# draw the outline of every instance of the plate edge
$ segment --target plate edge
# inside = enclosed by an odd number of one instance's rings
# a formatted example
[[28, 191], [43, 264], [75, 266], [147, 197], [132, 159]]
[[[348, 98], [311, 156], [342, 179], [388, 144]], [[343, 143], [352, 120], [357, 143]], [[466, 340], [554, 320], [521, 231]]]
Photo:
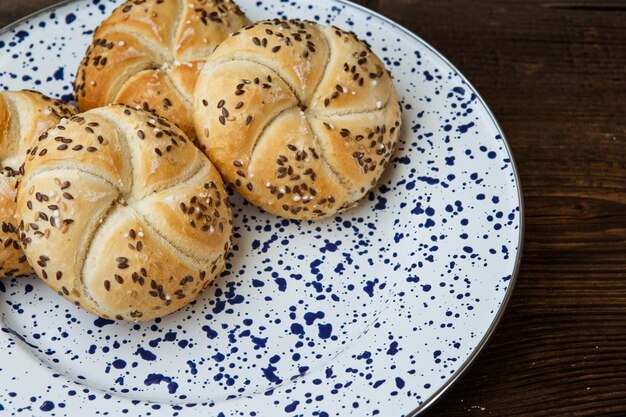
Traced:
[[416, 417], [427, 411], [447, 394], [450, 389], [462, 378], [487, 346], [501, 321], [512, 297], [513, 291], [519, 275], [524, 247], [526, 221], [525, 220], [525, 209], [522, 186], [518, 168], [508, 141], [492, 110], [470, 81], [465, 76], [452, 62], [422, 38], [403, 26], [378, 12], [347, 0], [334, 0], [340, 3], [376, 17], [401, 31], [418, 42], [449, 66], [472, 91], [483, 106], [494, 124], [501, 137], [510, 160], [517, 188], [520, 212], [520, 230], [518, 242], [518, 251], [510, 283], [505, 296], [494, 319], [479, 343], [463, 364], [441, 388], [414, 410], [403, 416], [410, 417]]

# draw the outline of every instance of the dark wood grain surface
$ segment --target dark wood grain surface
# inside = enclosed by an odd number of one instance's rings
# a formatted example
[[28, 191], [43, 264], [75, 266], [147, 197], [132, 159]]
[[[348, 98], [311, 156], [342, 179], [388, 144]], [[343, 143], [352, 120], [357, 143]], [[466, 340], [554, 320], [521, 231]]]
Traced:
[[[492, 108], [502, 126], [515, 155], [523, 183], [527, 216], [525, 254], [514, 295], [498, 331], [473, 367], [451, 391], [427, 413], [427, 417], [486, 416], [626, 416], [626, 1], [506, 0], [362, 0], [362, 4], [385, 15], [414, 31], [449, 58], [472, 82]], [[0, 1], [0, 27], [56, 0]]]

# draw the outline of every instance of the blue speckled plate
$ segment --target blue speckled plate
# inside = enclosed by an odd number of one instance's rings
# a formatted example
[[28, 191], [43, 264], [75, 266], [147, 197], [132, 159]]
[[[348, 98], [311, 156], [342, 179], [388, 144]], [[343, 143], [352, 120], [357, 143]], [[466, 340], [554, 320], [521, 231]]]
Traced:
[[[263, 214], [234, 195], [235, 251], [226, 273], [194, 303], [178, 313], [148, 324], [114, 323], [91, 316], [57, 296], [35, 277], [0, 282], [0, 409], [10, 415], [27, 416], [127, 415], [138, 416], [397, 416], [418, 414], [439, 397], [471, 363], [494, 329], [508, 299], [519, 262], [523, 220], [519, 184], [509, 149], [489, 109], [461, 74], [421, 39], [387, 20], [348, 2], [327, 0], [272, 1], [239, 0], [252, 19], [279, 16], [306, 18], [351, 29], [371, 44], [394, 73], [404, 107], [404, 128], [396, 158], [378, 187], [360, 207], [324, 223], [298, 223]], [[79, 0], [49, 9], [16, 24], [0, 35], [0, 88], [34, 88], [48, 94], [70, 98], [73, 75], [95, 27], [120, 1]]]

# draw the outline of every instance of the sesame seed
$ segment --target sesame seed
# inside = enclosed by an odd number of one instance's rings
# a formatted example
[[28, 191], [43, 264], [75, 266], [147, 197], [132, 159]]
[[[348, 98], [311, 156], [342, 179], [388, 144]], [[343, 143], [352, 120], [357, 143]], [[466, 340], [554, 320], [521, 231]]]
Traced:
[[137, 136], [142, 140], [145, 139], [145, 134], [142, 130], [138, 130], [137, 132]]

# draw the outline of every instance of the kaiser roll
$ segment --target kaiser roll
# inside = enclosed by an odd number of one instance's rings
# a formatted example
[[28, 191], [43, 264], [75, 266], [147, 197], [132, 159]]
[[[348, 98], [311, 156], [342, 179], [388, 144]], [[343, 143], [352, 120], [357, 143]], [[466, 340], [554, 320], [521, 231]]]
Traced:
[[197, 82], [194, 99], [194, 118], [199, 140], [204, 150], [228, 182], [250, 202], [273, 214], [295, 219], [322, 219], [352, 207], [376, 184], [391, 157], [400, 132], [401, 109], [391, 77], [378, 57], [352, 33], [308, 22], [273, 20], [260, 22], [235, 33], [220, 45], [208, 60]]
[[190, 137], [195, 137], [191, 112], [192, 95], [196, 80], [205, 60], [228, 34], [239, 29], [249, 22], [239, 7], [232, 0], [130, 0], [118, 7], [101, 25], [94, 33], [93, 41], [79, 67], [75, 84], [75, 94], [80, 110], [84, 111], [114, 103], [121, 103], [154, 111], [174, 122]]
[[27, 275], [34, 273], [18, 243], [17, 234], [17, 224], [15, 220], [16, 200], [16, 185], [23, 172], [22, 166], [28, 147], [44, 132], [58, 123], [64, 117], [69, 117], [75, 112], [72, 107], [61, 101], [53, 99], [33, 91], [17, 91], [15, 92], [0, 92], [0, 221], [1, 225], [0, 236], [0, 278]]
[[83, 113], [63, 122], [43, 135], [29, 152], [25, 166], [25, 174], [18, 188], [17, 206], [20, 240], [30, 262], [47, 285], [72, 302], [101, 317], [120, 320], [147, 320], [173, 312], [191, 301], [222, 271], [230, 244], [232, 221], [226, 192], [217, 170], [177, 127], [160, 117], [120, 105], [113, 105]]

